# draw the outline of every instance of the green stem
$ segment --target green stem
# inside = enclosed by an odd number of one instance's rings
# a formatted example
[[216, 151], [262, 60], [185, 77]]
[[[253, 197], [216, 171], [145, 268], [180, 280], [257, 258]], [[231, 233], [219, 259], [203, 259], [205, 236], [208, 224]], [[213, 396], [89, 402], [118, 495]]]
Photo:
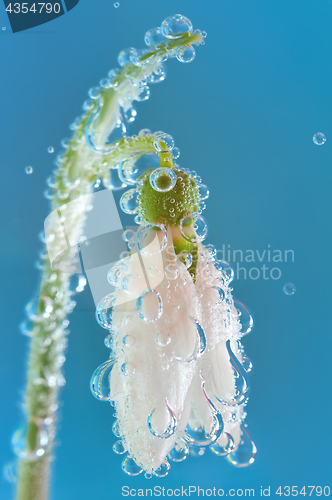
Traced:
[[[188, 33], [175, 40], [166, 41], [140, 60], [150, 59], [146, 65], [138, 67], [131, 63], [126, 65], [117, 75], [111, 87], [102, 89], [98, 97], [80, 120], [62, 158], [59, 161], [59, 167], [50, 185], [53, 189], [51, 210], [52, 214], [46, 236], [46, 244], [49, 255], [56, 251], [61, 238], [63, 222], [58, 217], [59, 212], [64, 213], [67, 238], [72, 246], [79, 242], [83, 232], [86, 213], [91, 200], [92, 187], [96, 179], [109, 175], [109, 169], [116, 167], [129, 156], [135, 153], [146, 153], [157, 152], [154, 145], [155, 135], [146, 135], [130, 138], [125, 137], [116, 143], [105, 146], [107, 139], [114, 128], [119, 115], [120, 105], [125, 113], [140, 92], [139, 84], [161, 67], [161, 55], [174, 56], [177, 49], [182, 46], [203, 43], [202, 35]], [[29, 317], [32, 321], [30, 350], [28, 362], [27, 385], [24, 403], [27, 425], [23, 449], [19, 450], [18, 478], [16, 500], [47, 500], [52, 452], [55, 433], [59, 389], [64, 381], [61, 371], [65, 358], [66, 339], [68, 322], [65, 317], [75, 306], [69, 286], [70, 278], [73, 271], [72, 265], [63, 270], [53, 267], [45, 253], [36, 311]], [[86, 141], [85, 133], [89, 122], [93, 122], [93, 129], [96, 148], [92, 149]], [[166, 150], [158, 154], [162, 165], [171, 154]], [[99, 152], [100, 145], [109, 150], [106, 154]], [[69, 265], [74, 257], [74, 252], [69, 252]]]

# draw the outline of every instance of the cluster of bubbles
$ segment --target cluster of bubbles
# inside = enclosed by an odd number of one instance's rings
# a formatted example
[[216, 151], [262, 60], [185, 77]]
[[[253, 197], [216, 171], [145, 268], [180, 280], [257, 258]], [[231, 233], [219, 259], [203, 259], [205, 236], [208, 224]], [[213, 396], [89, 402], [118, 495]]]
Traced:
[[[81, 274], [72, 275], [64, 294], [60, 274], [55, 271], [50, 273], [44, 283], [41, 297], [35, 296], [26, 304], [25, 309], [26, 318], [20, 323], [20, 331], [24, 336], [33, 337], [38, 346], [39, 351], [47, 360], [41, 368], [34, 374], [33, 383], [36, 389], [38, 404], [37, 414], [30, 416], [28, 420], [18, 426], [12, 437], [12, 448], [16, 456], [21, 460], [30, 462], [38, 460], [44, 456], [54, 438], [54, 415], [58, 408], [54, 395], [65, 383], [61, 368], [65, 361], [64, 353], [67, 343], [69, 321], [65, 316], [74, 310], [75, 302], [72, 297], [83, 290], [86, 284], [86, 278]], [[34, 443], [28, 440], [28, 435], [35, 434]], [[39, 238], [44, 242], [45, 238], [42, 232]]]
[[[117, 93], [120, 109], [115, 130], [109, 138], [109, 142], [117, 141], [120, 133], [125, 136], [129, 124], [135, 120], [137, 112], [132, 105], [133, 101], [144, 101], [149, 99], [150, 93], [149, 84], [163, 81], [166, 75], [164, 63], [168, 58], [175, 58], [184, 63], [191, 62], [195, 56], [195, 50], [191, 43], [183, 44], [173, 43], [187, 35], [199, 35], [200, 39], [196, 38], [195, 44], [203, 44], [206, 33], [199, 30], [194, 31], [191, 21], [180, 14], [176, 14], [165, 19], [160, 27], [150, 29], [145, 35], [144, 39], [148, 49], [137, 49], [130, 47], [121, 51], [118, 56], [118, 62], [121, 69], [117, 68], [111, 69], [106, 78], [101, 79], [98, 85], [91, 88], [88, 92], [89, 99], [83, 103], [83, 110], [87, 111], [93, 107], [95, 107], [85, 127], [85, 134], [88, 144], [93, 150], [105, 153], [111, 152], [116, 146], [98, 146], [95, 136], [102, 105], [104, 105], [102, 91], [106, 89], [114, 89]], [[74, 128], [78, 126], [80, 119], [75, 123]], [[116, 2], [113, 6], [118, 7], [120, 3]], [[97, 106], [93, 102], [97, 100]]]

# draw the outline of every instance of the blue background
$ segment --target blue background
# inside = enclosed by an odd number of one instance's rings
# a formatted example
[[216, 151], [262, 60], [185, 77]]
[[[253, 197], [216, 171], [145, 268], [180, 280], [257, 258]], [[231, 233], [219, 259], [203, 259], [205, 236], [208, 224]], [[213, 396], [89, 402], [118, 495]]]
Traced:
[[[83, 0], [69, 13], [45, 25], [13, 35], [4, 11], [0, 10], [0, 24], [8, 29], [0, 32], [1, 70], [1, 289], [0, 399], [1, 403], [0, 460], [2, 464], [12, 459], [9, 443], [11, 432], [20, 418], [21, 393], [24, 386], [28, 341], [18, 331], [25, 303], [37, 287], [38, 271], [32, 266], [40, 247], [37, 235], [48, 212], [48, 202], [41, 196], [55, 156], [47, 153], [49, 145], [59, 150], [59, 140], [69, 135], [68, 125], [80, 112], [88, 90], [117, 65], [117, 53], [126, 46], [144, 47], [144, 31], [159, 25], [166, 16], [179, 12], [190, 18], [195, 27], [209, 32], [205, 46], [198, 47], [195, 61], [185, 65], [171, 59], [167, 64], [167, 81], [151, 87], [150, 101], [137, 104], [139, 115], [130, 133], [146, 128], [172, 133], [181, 152], [180, 165], [198, 171], [212, 191], [204, 213], [211, 227], [207, 242], [237, 249], [294, 249], [296, 262], [280, 263], [281, 279], [234, 280], [234, 295], [253, 309], [257, 326], [243, 343], [254, 364], [251, 397], [247, 409], [249, 430], [259, 450], [254, 465], [241, 471], [208, 451], [203, 458], [189, 457], [185, 462], [173, 465], [167, 479], [127, 478], [120, 469], [121, 458], [112, 452], [112, 407], [93, 398], [88, 388], [92, 371], [109, 356], [103, 343], [104, 331], [95, 323], [93, 299], [88, 288], [77, 298], [78, 304], [71, 320], [65, 375], [67, 383], [63, 391], [52, 488], [54, 500], [121, 499], [121, 486], [151, 488], [157, 483], [167, 488], [194, 485], [204, 488], [255, 488], [258, 497], [260, 485], [275, 491], [278, 486], [331, 485], [331, 477], [331, 229], [331, 151], [332, 137], [331, 0], [246, 0], [193, 2], [188, 0], [158, 2], [151, 0], [120, 0], [120, 8], [114, 9], [112, 0]], [[12, 486], [3, 479], [0, 483], [0, 499], [12, 498]], [[325, 146], [315, 146], [311, 137], [320, 130], [328, 137]], [[297, 286], [296, 295], [286, 296], [282, 289], [289, 280]], [[25, 166], [33, 165], [33, 175], [25, 175]]]

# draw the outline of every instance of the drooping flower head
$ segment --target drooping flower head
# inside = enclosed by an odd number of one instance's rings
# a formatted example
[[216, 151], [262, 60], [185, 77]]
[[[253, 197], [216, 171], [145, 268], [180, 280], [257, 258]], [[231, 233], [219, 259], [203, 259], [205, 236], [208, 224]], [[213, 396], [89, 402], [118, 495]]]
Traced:
[[251, 363], [244, 353], [240, 338], [251, 329], [252, 319], [244, 305], [233, 299], [230, 286], [233, 274], [228, 263], [216, 259], [216, 248], [212, 245], [203, 245], [208, 231], [207, 222], [201, 214], [209, 191], [195, 172], [181, 168], [173, 162], [172, 151], [175, 141], [165, 134], [159, 133], [152, 136], [160, 164], [155, 168], [141, 171], [139, 160], [143, 153], [136, 152], [120, 166], [120, 177], [134, 186], [122, 195], [121, 206], [126, 213], [136, 213], [137, 231], [125, 231], [129, 253], [109, 273], [110, 282], [115, 286], [115, 291], [103, 299], [97, 309], [97, 321], [110, 331], [107, 342], [112, 351], [109, 360], [98, 368], [92, 378], [92, 390], [96, 397], [110, 401], [115, 408], [117, 418], [113, 431], [119, 439], [114, 446], [115, 453], [124, 454], [123, 470], [130, 475], [138, 475], [144, 470], [147, 478], [152, 474], [161, 477], [168, 473], [171, 461], [182, 461], [190, 454], [202, 455], [207, 447], [219, 456], [227, 456], [232, 464], [243, 467], [253, 462], [256, 449], [244, 425], [245, 413], [250, 387], [247, 371], [251, 370]]

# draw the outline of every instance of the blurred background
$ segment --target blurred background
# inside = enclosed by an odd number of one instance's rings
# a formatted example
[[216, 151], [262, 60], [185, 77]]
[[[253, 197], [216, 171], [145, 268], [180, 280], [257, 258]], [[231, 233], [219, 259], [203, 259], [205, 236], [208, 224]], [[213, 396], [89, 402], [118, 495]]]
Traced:
[[[168, 60], [166, 81], [151, 87], [150, 101], [137, 103], [138, 117], [130, 128], [130, 135], [143, 128], [171, 133], [182, 153], [177, 163], [198, 172], [211, 190], [204, 214], [211, 228], [206, 242], [228, 250], [255, 251], [255, 262], [238, 263], [247, 270], [237, 275], [237, 261], [230, 259], [235, 270], [234, 295], [254, 311], [255, 328], [243, 341], [247, 353], [253, 362], [251, 395], [247, 410], [248, 429], [258, 449], [255, 463], [246, 469], [237, 469], [207, 450], [204, 456], [173, 464], [168, 477], [161, 479], [128, 478], [121, 470], [121, 457], [113, 454], [112, 407], [93, 398], [89, 389], [90, 375], [110, 354], [103, 341], [105, 334], [94, 319], [94, 303], [89, 288], [77, 296], [77, 306], [70, 318], [70, 335], [65, 368], [66, 386], [62, 389], [52, 486], [52, 498], [66, 500], [105, 498], [121, 498], [121, 487], [150, 488], [157, 484], [169, 488], [194, 485], [204, 488], [255, 488], [257, 497], [261, 486], [271, 486], [272, 498], [279, 486], [328, 485], [331, 478], [330, 386], [331, 374], [331, 189], [332, 137], [331, 0], [211, 1], [170, 0], [161, 3], [150, 0], [121, 0], [117, 9], [111, 0], [82, 0], [71, 12], [50, 23], [13, 35], [2, 5], [0, 11], [0, 42], [1, 64], [1, 233], [0, 263], [1, 267], [0, 430], [0, 466], [13, 460], [9, 438], [22, 417], [20, 407], [25, 381], [28, 340], [18, 332], [24, 306], [38, 286], [38, 273], [33, 264], [42, 245], [37, 238], [50, 208], [43, 195], [61, 139], [71, 135], [68, 126], [81, 111], [88, 90], [117, 65], [117, 52], [126, 47], [144, 48], [144, 33], [175, 12], [189, 17], [195, 27], [208, 32], [205, 45], [197, 48], [195, 60], [189, 64]], [[11, 499], [13, 486], [1, 477], [0, 499]], [[281, 250], [283, 262], [267, 262], [267, 250]], [[324, 132], [327, 143], [317, 146], [312, 140], [315, 133]], [[283, 286], [290, 281], [297, 288], [293, 295], [284, 294]], [[285, 249], [294, 251], [294, 259], [284, 262]], [[34, 167], [31, 176], [24, 173], [27, 166]], [[264, 263], [269, 268], [264, 277], [261, 268]], [[262, 263], [256, 254], [265, 252]]]

